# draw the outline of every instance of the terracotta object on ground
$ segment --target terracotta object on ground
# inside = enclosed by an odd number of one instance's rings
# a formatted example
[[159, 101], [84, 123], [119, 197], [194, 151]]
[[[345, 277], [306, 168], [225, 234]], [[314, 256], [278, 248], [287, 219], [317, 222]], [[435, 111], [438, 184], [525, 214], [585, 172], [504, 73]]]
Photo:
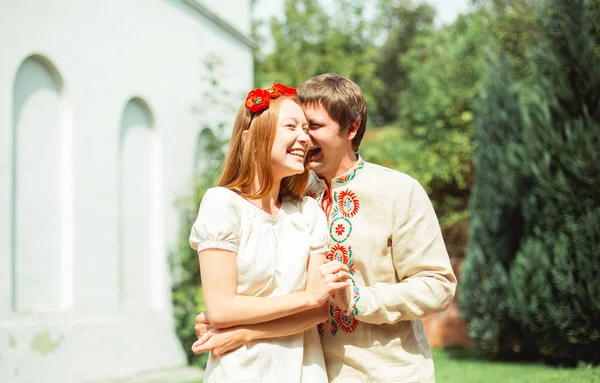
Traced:
[[[458, 288], [460, 288], [460, 281], [455, 298], [455, 299], [446, 311], [426, 317], [424, 321], [427, 333], [431, 347], [439, 347], [462, 346], [472, 348], [473, 345], [468, 335], [465, 321], [459, 316], [458, 301]], [[456, 276], [459, 277], [462, 267], [462, 259], [452, 259], [452, 265]]]

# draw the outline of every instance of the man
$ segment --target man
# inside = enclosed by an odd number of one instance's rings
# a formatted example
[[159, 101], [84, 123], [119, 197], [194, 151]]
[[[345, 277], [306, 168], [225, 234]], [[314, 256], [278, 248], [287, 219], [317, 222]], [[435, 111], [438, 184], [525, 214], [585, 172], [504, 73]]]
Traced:
[[[317, 200], [327, 215], [331, 237], [329, 258], [345, 263], [350, 271], [352, 285], [347, 292], [348, 308], [344, 310], [332, 304], [328, 321], [319, 325], [328, 378], [332, 382], [433, 382], [435, 378], [431, 353], [421, 317], [447, 309], [453, 298], [456, 284], [438, 222], [428, 197], [419, 183], [405, 174], [363, 161], [357, 154], [366, 126], [367, 119], [366, 104], [360, 88], [350, 80], [334, 74], [325, 74], [310, 79], [298, 88], [298, 97], [303, 101], [310, 126], [310, 134], [315, 147], [310, 153], [309, 166], [313, 172], [308, 194]], [[303, 331], [314, 319], [309, 315], [280, 323], [277, 329], [265, 327], [251, 335], [245, 334], [243, 340], [266, 338], [290, 331]], [[210, 347], [219, 351], [237, 345], [235, 337], [231, 336]], [[200, 337], [207, 329], [202, 313], [197, 320], [197, 332]]]

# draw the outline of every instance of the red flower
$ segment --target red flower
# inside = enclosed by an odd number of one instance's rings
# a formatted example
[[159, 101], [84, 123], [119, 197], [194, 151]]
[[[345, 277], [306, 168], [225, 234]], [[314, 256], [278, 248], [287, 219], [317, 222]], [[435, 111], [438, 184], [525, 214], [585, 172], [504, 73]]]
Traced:
[[288, 87], [282, 84], [278, 83], [274, 83], [272, 87], [267, 89], [267, 91], [270, 94], [271, 98], [276, 98], [282, 95], [292, 96], [296, 94], [296, 89], [294, 88]]
[[271, 97], [269, 92], [265, 90], [261, 89], [256, 89], [249, 92], [245, 103], [245, 107], [249, 110], [254, 113], [267, 109], [269, 106]]
[[345, 229], [343, 225], [342, 224], [338, 224], [335, 229], [336, 234], [338, 235], [342, 235], [344, 233]]

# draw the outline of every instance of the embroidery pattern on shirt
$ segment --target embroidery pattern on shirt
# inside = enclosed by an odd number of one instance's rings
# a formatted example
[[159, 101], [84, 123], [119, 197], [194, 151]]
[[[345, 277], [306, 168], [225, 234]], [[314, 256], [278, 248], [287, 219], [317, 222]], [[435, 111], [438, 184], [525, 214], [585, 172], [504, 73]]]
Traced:
[[309, 191], [308, 190], [305, 194], [305, 196], [306, 196], [310, 197], [314, 199], [318, 202], [320, 198], [319, 197], [316, 193]]
[[360, 204], [355, 194], [350, 190], [346, 190], [339, 193], [339, 195], [337, 203], [342, 216], [346, 218], [350, 218], [354, 216], [358, 211], [360, 207]]
[[[350, 271], [351, 289], [351, 306], [347, 314], [338, 307], [330, 304], [330, 319], [316, 326], [321, 337], [325, 335], [325, 325], [329, 324], [331, 334], [335, 336], [340, 328], [347, 333], [353, 333], [358, 326], [358, 322], [354, 317], [358, 314], [357, 303], [360, 298], [360, 291], [354, 280], [355, 268], [352, 256], [352, 247], [341, 245], [348, 239], [352, 232], [352, 224], [350, 219], [356, 215], [360, 208], [360, 203], [354, 192], [348, 189], [336, 194], [330, 186], [320, 193], [307, 192], [306, 195], [316, 199], [330, 221], [330, 237], [335, 244], [330, 250], [327, 256], [328, 260], [335, 259], [347, 265]], [[360, 156], [355, 166], [346, 174], [332, 180], [332, 184], [340, 185], [354, 179], [359, 169], [364, 169], [364, 162]], [[321, 183], [315, 173], [315, 183]]]
[[317, 325], [317, 329], [320, 336], [323, 337], [325, 333], [325, 323], [329, 324], [329, 320], [328, 320], [325, 322], [321, 323]]
[[353, 283], [352, 288], [352, 295], [351, 299], [352, 305], [350, 312], [353, 317], [355, 317], [358, 313], [357, 302], [359, 301], [360, 297], [360, 291], [357, 285]]
[[364, 168], [364, 161], [359, 156], [359, 158], [356, 165], [353, 170], [349, 173], [341, 176], [334, 179], [333, 182], [337, 184], [343, 184], [355, 178], [358, 170]]
[[335, 335], [340, 327], [343, 331], [347, 333], [351, 333], [355, 331], [358, 325], [358, 321], [352, 316], [346, 315], [343, 310], [338, 307], [333, 308], [333, 313], [329, 313], [333, 316], [333, 322], [336, 326], [332, 326], [332, 334]]
[[346, 247], [338, 243], [331, 247], [327, 256], [327, 260], [336, 260], [348, 266], [350, 274], [353, 278], [355, 271], [354, 264], [352, 258], [352, 252], [351, 247]]
[[[360, 293], [354, 282], [355, 267], [352, 257], [352, 251], [351, 246], [346, 247], [342, 243], [348, 239], [352, 231], [352, 225], [349, 218], [355, 216], [360, 207], [360, 203], [354, 192], [348, 189], [337, 193], [329, 189], [325, 193], [334, 202], [327, 207], [332, 208], [330, 231], [330, 235], [335, 244], [331, 247], [327, 257], [328, 260], [336, 260], [343, 263], [348, 266], [352, 283], [352, 289], [351, 306], [349, 311], [349, 315], [338, 307], [330, 303], [330, 319], [329, 321], [331, 334], [335, 336], [340, 328], [347, 333], [351, 333], [355, 331], [358, 326], [358, 321], [353, 317], [358, 314], [357, 303], [360, 297]], [[356, 173], [357, 168], [352, 174]]]
[[348, 218], [342, 217], [337, 217], [332, 219], [332, 223], [330, 225], [330, 235], [332, 240], [336, 243], [342, 243], [346, 241], [350, 235], [352, 231], [352, 226], [351, 222]]
[[325, 213], [325, 214], [328, 218], [333, 203], [332, 194], [331, 188], [327, 188], [320, 196], [317, 200], [321, 208]]

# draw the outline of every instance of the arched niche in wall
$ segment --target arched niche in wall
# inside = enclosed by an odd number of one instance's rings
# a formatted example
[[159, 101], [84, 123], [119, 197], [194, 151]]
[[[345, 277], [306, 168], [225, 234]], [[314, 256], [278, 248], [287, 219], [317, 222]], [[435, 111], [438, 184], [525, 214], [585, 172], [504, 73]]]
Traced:
[[211, 149], [212, 149], [216, 142], [216, 139], [213, 132], [209, 128], [205, 128], [199, 133], [197, 138], [194, 156], [194, 173], [197, 175], [201, 174], [212, 167], [214, 164], [210, 163], [214, 160], [210, 156]]
[[32, 55], [23, 61], [16, 74], [13, 91], [13, 118], [12, 205], [12, 220], [13, 308], [20, 312], [41, 312], [56, 311], [68, 306], [69, 286], [64, 283], [68, 280], [65, 254], [69, 251], [67, 219], [70, 195], [70, 188], [65, 181], [69, 175], [70, 131], [66, 125], [68, 113], [64, 99], [62, 77], [50, 60], [40, 55]]
[[154, 126], [154, 119], [150, 107], [143, 99], [136, 97], [128, 101], [122, 113], [120, 133], [118, 188], [119, 232], [119, 276], [121, 309], [125, 311], [146, 311], [152, 307], [154, 299], [154, 277], [156, 273], [156, 263], [159, 256], [158, 239], [161, 234], [158, 228], [159, 188], [158, 180], [159, 156], [158, 138]]

